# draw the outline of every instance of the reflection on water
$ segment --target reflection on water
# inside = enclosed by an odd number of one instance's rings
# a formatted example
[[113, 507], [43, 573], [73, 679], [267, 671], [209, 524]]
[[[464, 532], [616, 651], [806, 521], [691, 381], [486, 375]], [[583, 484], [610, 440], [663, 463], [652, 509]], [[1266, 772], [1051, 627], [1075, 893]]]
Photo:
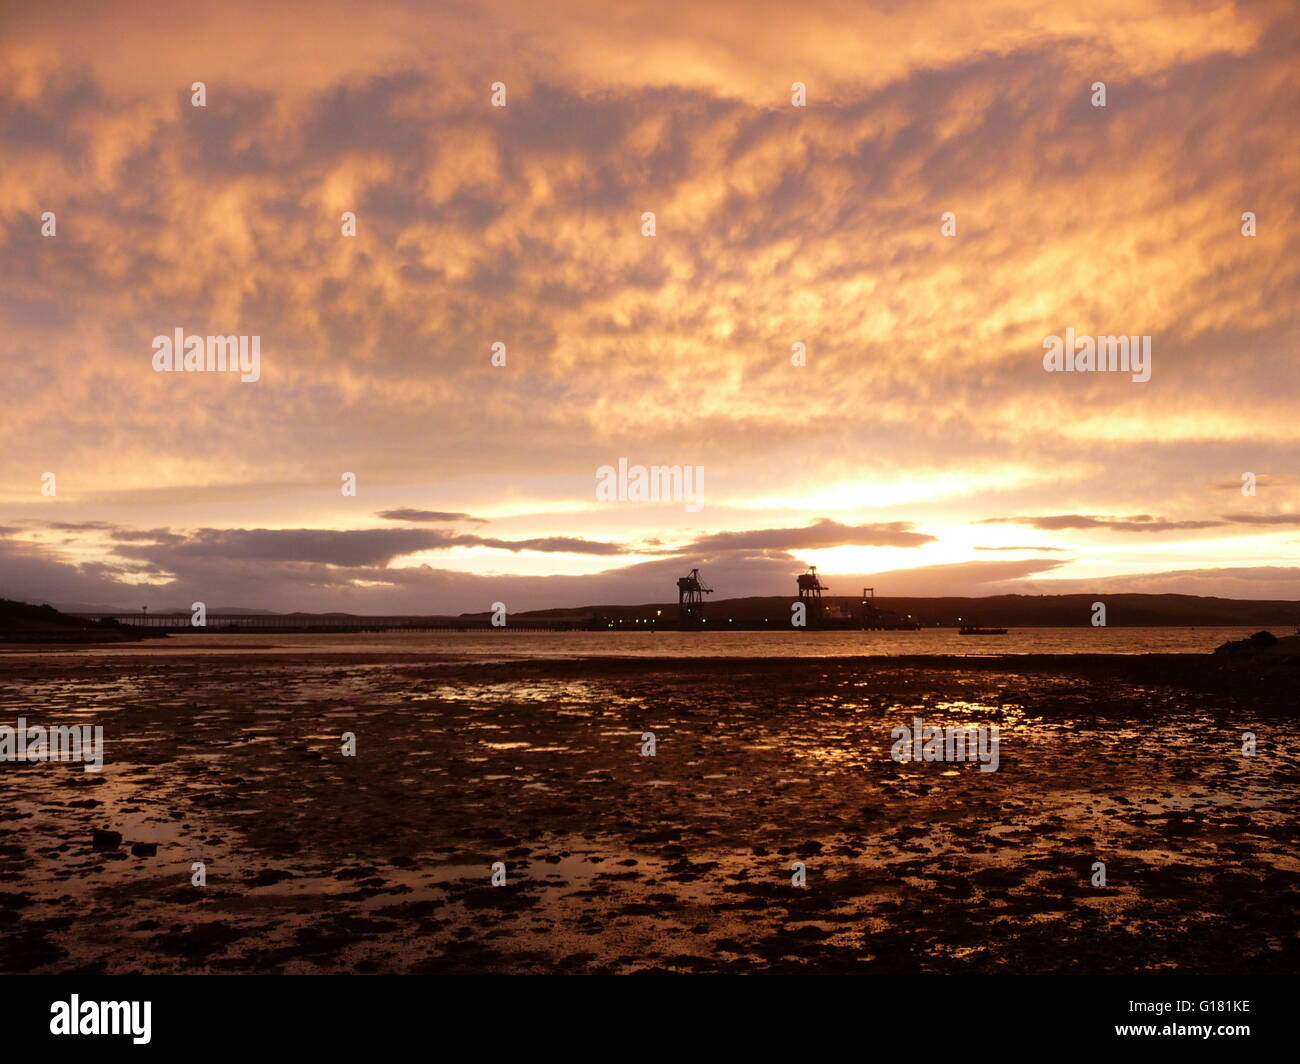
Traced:
[[[619, 632], [408, 632], [277, 635], [182, 633], [138, 644], [87, 647], [51, 652], [50, 656], [165, 658], [178, 652], [215, 654], [236, 651], [257, 654], [311, 653], [408, 654], [450, 661], [503, 661], [538, 658], [631, 657], [827, 657], [897, 655], [951, 655], [984, 657], [1011, 654], [1089, 654], [1208, 653], [1223, 642], [1252, 634], [1256, 627], [1028, 628], [1013, 629], [1005, 636], [974, 639], [960, 636], [954, 628], [899, 632], [863, 631], [826, 632], [792, 631], [623, 633]], [[20, 648], [11, 653], [31, 653]]]
[[[107, 764], [97, 778], [69, 765], [0, 765], [0, 971], [580, 971], [862, 970], [866, 971], [1127, 970], [1153, 963], [1195, 970], [1270, 970], [1290, 961], [1274, 953], [1294, 937], [1300, 744], [1291, 704], [1267, 713], [1258, 688], [1201, 690], [1178, 683], [1188, 664], [1156, 661], [1167, 681], [1131, 680], [1101, 669], [838, 660], [804, 668], [748, 662], [679, 670], [674, 663], [485, 665], [495, 648], [659, 647], [696, 639], [701, 653], [753, 639], [789, 654], [775, 633], [631, 637], [579, 634], [451, 637], [474, 664], [445, 669], [433, 636], [368, 636], [389, 655], [399, 643], [410, 653], [380, 662], [312, 654], [224, 659], [146, 651], [0, 658], [0, 718], [104, 724]], [[893, 761], [890, 729], [918, 717], [935, 726], [999, 726], [1001, 768]], [[801, 641], [825, 654], [830, 647], [933, 633], [845, 633]], [[1144, 639], [1227, 638], [1222, 630], [1133, 630]], [[1240, 756], [1245, 726], [1269, 737], [1261, 757]], [[124, 844], [108, 853], [92, 845], [95, 829], [120, 831]], [[215, 653], [258, 637], [194, 637]], [[355, 636], [311, 636], [315, 649], [336, 653]], [[1276, 934], [1241, 940], [1240, 913]], [[499, 860], [509, 868], [509, 887], [491, 888], [488, 869]], [[1092, 861], [1107, 861], [1109, 886], [1090, 886]], [[358, 757], [340, 756], [341, 732], [358, 734]], [[790, 885], [794, 861], [807, 864], [809, 889]], [[657, 756], [640, 755], [643, 731], [657, 734]], [[208, 887], [190, 884], [194, 861], [206, 863]], [[1093, 634], [1040, 629], [1046, 639], [1084, 639]]]

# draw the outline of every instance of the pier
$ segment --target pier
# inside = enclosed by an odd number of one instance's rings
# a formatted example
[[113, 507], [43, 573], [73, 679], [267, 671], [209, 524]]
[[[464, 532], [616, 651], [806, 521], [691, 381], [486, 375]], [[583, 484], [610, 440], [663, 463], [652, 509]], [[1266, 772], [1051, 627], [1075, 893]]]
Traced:
[[505, 626], [493, 626], [487, 616], [482, 619], [417, 616], [382, 616], [287, 614], [208, 614], [206, 626], [194, 626], [188, 610], [164, 613], [142, 612], [73, 613], [68, 615], [94, 621], [106, 620], [125, 625], [177, 631], [185, 630], [219, 632], [245, 631], [263, 633], [320, 632], [443, 631], [571, 631], [590, 630], [590, 625], [570, 621], [524, 620], [517, 622], [509, 619]]

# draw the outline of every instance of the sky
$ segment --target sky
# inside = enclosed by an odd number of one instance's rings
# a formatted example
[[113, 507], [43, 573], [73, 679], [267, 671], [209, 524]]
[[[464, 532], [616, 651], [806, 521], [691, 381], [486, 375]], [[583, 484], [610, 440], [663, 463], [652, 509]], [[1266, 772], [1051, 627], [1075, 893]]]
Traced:
[[[79, 3], [10, 1], [0, 11], [0, 597], [83, 606], [441, 613], [672, 600], [677, 578], [698, 565], [718, 598], [793, 593], [795, 574], [815, 564], [833, 593], [922, 596], [1125, 591], [1300, 599], [1300, 417], [1300, 12], [1293, 2], [946, 2], [544, 3]], [[1045, 369], [1045, 340], [1069, 335], [1150, 337], [1150, 375]], [[258, 373], [158, 371], [155, 339], [182, 335], [257, 337]], [[641, 501], [597, 472], [620, 465], [690, 469], [699, 498]]]

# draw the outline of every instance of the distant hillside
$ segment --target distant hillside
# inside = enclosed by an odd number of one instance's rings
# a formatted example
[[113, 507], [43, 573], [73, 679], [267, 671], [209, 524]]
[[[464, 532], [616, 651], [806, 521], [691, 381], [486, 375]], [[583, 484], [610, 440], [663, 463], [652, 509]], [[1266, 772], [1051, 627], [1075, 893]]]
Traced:
[[0, 644], [87, 643], [136, 641], [145, 638], [157, 638], [165, 633], [130, 628], [113, 622], [99, 622], [70, 617], [47, 605], [37, 606], [0, 598]]
[[[126, 607], [119, 605], [112, 605], [69, 602], [59, 602], [51, 604], [57, 609], [67, 614], [83, 614], [98, 613], [123, 615], [142, 612], [139, 605]], [[278, 611], [263, 609], [225, 606], [223, 607], [208, 607], [207, 612], [208, 616], [227, 614], [254, 615], [275, 615]], [[171, 607], [151, 607], [150, 613], [191, 613], [191, 608], [178, 605]]]
[[[1165, 626], [1300, 626], [1300, 602], [1283, 600], [1239, 600], [1183, 595], [1123, 594], [1078, 594], [1074, 595], [1006, 595], [981, 598], [918, 598], [876, 597], [875, 607], [919, 620], [923, 626], [954, 626], [965, 623], [1005, 627], [1063, 627], [1090, 626], [1094, 602], [1104, 602], [1108, 627]], [[775, 596], [706, 601], [704, 614], [711, 624], [729, 624], [734, 627], [788, 627], [793, 596]], [[663, 627], [671, 627], [677, 619], [677, 602], [603, 606], [523, 612], [515, 617], [569, 619], [595, 616], [625, 623], [655, 619]], [[847, 609], [854, 618], [861, 619], [861, 598], [856, 596], [824, 596], [825, 605]]]
[[[876, 597], [875, 608], [902, 621], [910, 618], [924, 627], [954, 627], [964, 624], [1003, 627], [1090, 627], [1095, 602], [1105, 603], [1107, 627], [1180, 626], [1223, 626], [1280, 627], [1289, 631], [1300, 627], [1300, 602], [1285, 600], [1243, 600], [1168, 594], [1080, 594], [926, 598]], [[47, 606], [34, 606], [0, 599], [0, 642], [107, 641], [153, 637], [164, 631], [70, 617]], [[638, 624], [670, 629], [677, 625], [678, 604], [674, 601], [635, 605], [615, 604], [510, 612], [510, 624], [532, 623], [539, 626], [635, 629]], [[708, 626], [740, 629], [789, 628], [793, 596], [768, 596], [705, 601], [704, 614]], [[306, 630], [367, 627], [368, 616], [345, 613], [278, 613], [262, 609], [246, 611], [274, 623], [260, 629]], [[408, 614], [382, 618], [391, 627], [489, 626], [490, 611], [454, 615]], [[858, 596], [824, 596], [831, 627], [859, 627], [862, 619], [862, 602]], [[189, 610], [149, 611], [151, 620], [181, 620], [171, 627], [188, 627]], [[228, 607], [208, 610], [210, 630], [229, 630], [221, 616], [238, 611]]]

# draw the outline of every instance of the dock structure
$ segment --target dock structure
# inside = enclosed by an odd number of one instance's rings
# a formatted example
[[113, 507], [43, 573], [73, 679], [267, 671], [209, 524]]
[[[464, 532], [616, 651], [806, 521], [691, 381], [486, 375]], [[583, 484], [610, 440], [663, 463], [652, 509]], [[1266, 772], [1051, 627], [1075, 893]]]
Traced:
[[921, 624], [910, 615], [902, 616], [896, 611], [877, 607], [874, 596], [874, 588], [864, 588], [862, 602], [862, 629], [867, 630], [920, 630]]
[[864, 587], [862, 601], [863, 617], [862, 628], [865, 630], [880, 629], [884, 627], [883, 619], [875, 606], [874, 595], [874, 587]]
[[824, 618], [822, 599], [822, 592], [831, 589], [822, 583], [817, 573], [815, 566], [810, 566], [807, 572], [799, 575], [797, 581], [800, 602], [805, 605], [808, 624], [812, 628], [821, 623]]
[[688, 576], [679, 578], [677, 582], [679, 593], [679, 607], [678, 620], [681, 627], [698, 627], [703, 625], [705, 621], [703, 616], [704, 594], [711, 594], [713, 589], [703, 586], [698, 568], [693, 568]]
[[[512, 614], [504, 626], [493, 625], [490, 613], [470, 615], [359, 615], [343, 613], [262, 613], [207, 611], [205, 625], [194, 625], [192, 613], [182, 610], [96, 611], [69, 613], [75, 618], [164, 631], [225, 634], [409, 632], [559, 632], [620, 630], [653, 632], [672, 627], [670, 602], [660, 609], [643, 607], [587, 612], [579, 610], [539, 611], [539, 615]], [[788, 608], [789, 599], [777, 599], [779, 607], [764, 606], [760, 614], [754, 604], [741, 600], [735, 616], [719, 616], [712, 625], [705, 616], [705, 597], [715, 591], [704, 583], [698, 567], [687, 575], [677, 579], [679, 602], [676, 629], [697, 631], [783, 628], [789, 619], [768, 614], [772, 607], [779, 616]], [[798, 597], [809, 629], [840, 631], [859, 627], [859, 618], [850, 601], [823, 602], [823, 593], [829, 591], [814, 566], [797, 576]], [[873, 588], [863, 588], [861, 623], [862, 630], [918, 630], [920, 621], [876, 604]]]

